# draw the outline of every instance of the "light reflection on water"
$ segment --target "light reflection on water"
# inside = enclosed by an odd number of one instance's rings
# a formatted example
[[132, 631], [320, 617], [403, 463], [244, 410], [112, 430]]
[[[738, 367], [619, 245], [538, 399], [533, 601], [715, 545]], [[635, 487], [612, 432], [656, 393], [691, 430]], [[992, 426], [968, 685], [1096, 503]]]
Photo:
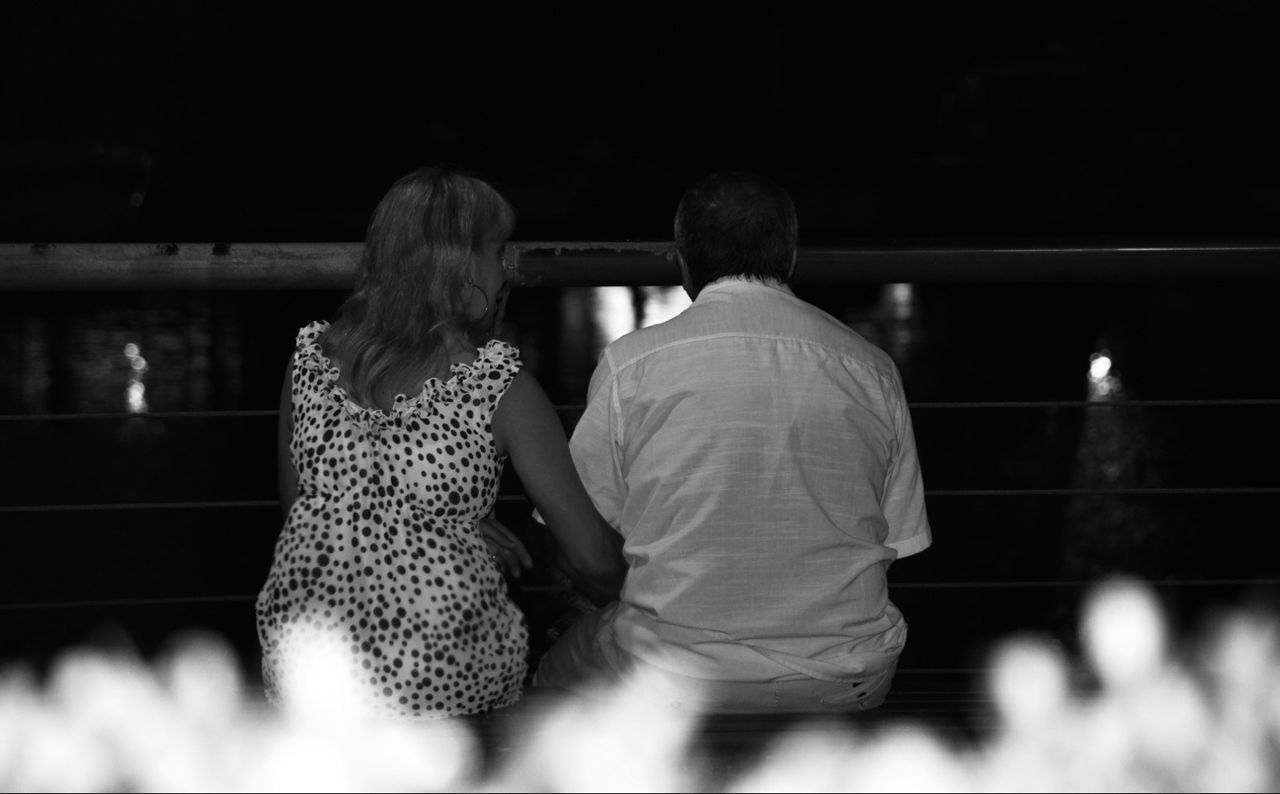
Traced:
[[125, 345], [124, 354], [131, 371], [125, 397], [125, 408], [130, 413], [145, 413], [149, 410], [146, 398], [146, 388], [144, 377], [149, 367], [137, 344], [130, 342]]
[[[1145, 407], [1123, 405], [1131, 398], [1121, 378], [1121, 370], [1105, 341], [1100, 341], [1097, 350], [1087, 358], [1087, 399], [1100, 407], [1085, 409], [1075, 463], [1072, 487], [1083, 490], [1130, 489], [1158, 489], [1165, 484], [1158, 461], [1164, 440], [1153, 430]], [[1162, 519], [1150, 496], [1091, 494], [1073, 497], [1067, 508], [1068, 541], [1062, 545], [1063, 578], [1088, 581], [1117, 570], [1157, 577], [1160, 555], [1152, 555], [1168, 544], [1167, 533], [1162, 543]]]
[[883, 286], [871, 311], [860, 318], [853, 317], [846, 320], [852, 329], [887, 352], [901, 369], [909, 368], [913, 362], [917, 348], [924, 343], [923, 319], [914, 284], [892, 283]]
[[0, 409], [7, 413], [93, 413], [198, 410], [241, 407], [243, 376], [241, 349], [243, 334], [232, 306], [209, 296], [159, 296], [140, 301], [132, 296], [103, 296], [90, 303], [78, 300], [39, 302], [30, 307], [11, 307], [3, 329], [8, 338], [0, 354], [0, 365], [18, 377], [5, 378], [0, 393]]
[[567, 314], [579, 315], [581, 311], [580, 303], [584, 302], [590, 311], [591, 329], [585, 336], [590, 340], [589, 350], [592, 360], [598, 357], [604, 346], [630, 332], [655, 325], [674, 317], [690, 305], [691, 301], [681, 287], [634, 287], [615, 286], [588, 288], [580, 292], [567, 291], [561, 298]]
[[605, 345], [638, 327], [637, 316], [636, 294], [631, 287], [600, 287], [591, 290], [592, 305], [593, 311], [592, 316], [598, 330], [596, 337], [601, 345]]

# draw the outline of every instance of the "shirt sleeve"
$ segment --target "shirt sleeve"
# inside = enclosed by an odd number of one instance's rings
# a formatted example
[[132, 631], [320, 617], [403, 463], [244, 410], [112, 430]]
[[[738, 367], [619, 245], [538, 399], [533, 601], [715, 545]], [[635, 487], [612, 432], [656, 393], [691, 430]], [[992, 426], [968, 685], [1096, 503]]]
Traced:
[[570, 440], [570, 452], [576, 468], [588, 494], [599, 512], [614, 528], [619, 528], [622, 510], [626, 495], [626, 485], [622, 472], [620, 409], [616, 377], [606, 348], [599, 361], [590, 381], [585, 411], [575, 427]]
[[891, 406], [897, 438], [897, 453], [886, 475], [882, 510], [890, 529], [886, 544], [898, 552], [899, 558], [915, 554], [931, 546], [931, 531], [925, 506], [923, 478], [918, 458], [911, 419], [900, 379], [896, 372], [890, 382]]

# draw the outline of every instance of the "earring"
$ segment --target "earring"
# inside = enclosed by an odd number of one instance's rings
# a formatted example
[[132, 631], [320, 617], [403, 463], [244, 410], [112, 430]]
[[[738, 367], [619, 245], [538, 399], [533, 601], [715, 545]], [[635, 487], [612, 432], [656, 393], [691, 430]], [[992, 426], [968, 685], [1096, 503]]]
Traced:
[[480, 292], [485, 303], [485, 308], [480, 317], [485, 317], [489, 314], [490, 306], [487, 295], [484, 290], [474, 283], [474, 281], [468, 277], [465, 285]]

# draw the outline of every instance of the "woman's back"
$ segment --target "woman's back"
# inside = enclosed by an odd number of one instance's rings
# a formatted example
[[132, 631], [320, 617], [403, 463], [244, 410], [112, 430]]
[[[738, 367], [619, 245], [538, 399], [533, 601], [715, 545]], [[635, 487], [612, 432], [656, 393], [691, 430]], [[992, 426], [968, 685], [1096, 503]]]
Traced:
[[448, 378], [430, 377], [383, 409], [354, 402], [344, 387], [343, 372], [321, 349], [327, 323], [312, 323], [298, 333], [291, 381], [292, 431], [290, 449], [297, 476], [297, 495], [278, 541], [273, 566], [257, 602], [267, 690], [278, 701], [290, 687], [286, 660], [323, 632], [336, 650], [357, 652], [352, 671], [372, 714], [420, 717], [473, 713], [516, 702], [524, 676], [528, 641], [524, 617], [508, 597], [505, 582], [487, 552], [475, 523], [494, 506], [503, 465], [494, 443], [491, 422], [495, 408], [521, 366], [515, 348], [495, 340], [485, 345], [471, 364], [454, 363]]

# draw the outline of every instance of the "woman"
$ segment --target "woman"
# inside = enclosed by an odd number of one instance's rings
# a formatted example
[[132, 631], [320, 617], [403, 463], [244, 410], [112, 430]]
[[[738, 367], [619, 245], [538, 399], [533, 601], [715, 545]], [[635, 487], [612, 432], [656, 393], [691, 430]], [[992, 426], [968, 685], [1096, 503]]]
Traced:
[[508, 595], [498, 555], [526, 554], [516, 539], [487, 517], [493, 509], [504, 462], [510, 459], [526, 491], [558, 542], [567, 572], [579, 586], [604, 600], [616, 595], [625, 571], [619, 537], [594, 509], [573, 467], [562, 427], [539, 383], [521, 367], [517, 348], [491, 337], [509, 286], [503, 253], [515, 221], [512, 206], [487, 183], [465, 174], [426, 168], [399, 179], [377, 206], [368, 228], [357, 284], [332, 323], [314, 322], [300, 329], [280, 398], [280, 494], [286, 517], [268, 577], [256, 601], [266, 694], [275, 703], [287, 702], [301, 674], [290, 662], [316, 648], [328, 648], [343, 662], [353, 695], [372, 715], [423, 718], [475, 713], [512, 704], [521, 697], [529, 635], [524, 617]]

